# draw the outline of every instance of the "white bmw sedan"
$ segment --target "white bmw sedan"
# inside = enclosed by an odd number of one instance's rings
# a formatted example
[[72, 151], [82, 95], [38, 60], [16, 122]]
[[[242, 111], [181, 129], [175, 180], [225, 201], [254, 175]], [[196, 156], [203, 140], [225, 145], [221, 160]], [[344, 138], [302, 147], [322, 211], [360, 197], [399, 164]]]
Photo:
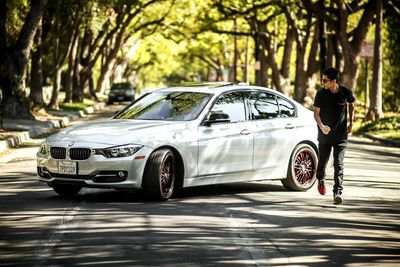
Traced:
[[317, 129], [312, 113], [301, 105], [276, 91], [254, 86], [231, 84], [200, 84], [194, 85], [161, 89], [143, 96], [110, 118], [67, 128], [47, 138], [42, 144], [37, 154], [37, 164], [38, 180], [46, 183], [61, 195], [69, 196], [77, 194], [82, 187], [125, 189], [143, 189], [147, 195], [154, 199], [168, 200], [178, 188], [224, 183], [255, 181], [273, 179], [280, 179], [287, 189], [300, 191], [309, 189], [314, 184], [317, 162]]

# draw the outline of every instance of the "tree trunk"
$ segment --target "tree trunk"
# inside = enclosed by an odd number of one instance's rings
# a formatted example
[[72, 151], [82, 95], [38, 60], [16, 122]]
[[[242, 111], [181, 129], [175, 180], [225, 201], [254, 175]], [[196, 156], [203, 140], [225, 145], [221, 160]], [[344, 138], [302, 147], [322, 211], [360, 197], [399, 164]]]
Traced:
[[353, 91], [354, 91], [359, 71], [359, 57], [357, 56], [350, 56], [346, 57], [345, 55], [345, 64], [343, 72], [342, 83]]
[[75, 24], [75, 28], [72, 39], [71, 50], [69, 54], [68, 55], [68, 66], [66, 76], [66, 86], [65, 91], [66, 97], [65, 95], [64, 103], [71, 103], [72, 101], [73, 89], [73, 77], [75, 60], [78, 55], [79, 35], [79, 24], [77, 21]]
[[372, 83], [370, 95], [370, 106], [366, 118], [368, 120], [377, 120], [383, 116], [382, 105], [382, 0], [376, 0], [376, 19], [375, 38], [374, 49], [373, 72]]
[[289, 95], [290, 89], [290, 69], [291, 57], [293, 50], [293, 44], [295, 40], [295, 35], [294, 31], [292, 27], [288, 26], [286, 39], [285, 41], [284, 50], [281, 69], [282, 81], [281, 85], [282, 87], [282, 91], [285, 95]]
[[58, 68], [57, 69], [53, 69], [53, 87], [51, 99], [49, 105], [48, 105], [50, 109], [59, 109], [58, 94], [59, 96], [59, 88], [61, 77], [62, 69]]
[[279, 69], [278, 65], [275, 58], [276, 56], [275, 50], [271, 39], [269, 35], [264, 38], [264, 48], [265, 46], [268, 52], [268, 58], [272, 71], [272, 81], [276, 90], [280, 92], [285, 93], [282, 88], [282, 84], [283, 84], [280, 70]]
[[259, 53], [260, 47], [260, 38], [257, 33], [256, 33], [254, 37], [255, 51], [254, 49], [255, 65], [255, 85], [260, 85], [262, 84], [261, 77], [261, 72], [260, 55], [260, 51]]
[[95, 91], [102, 95], [104, 94], [105, 88], [104, 83], [107, 77], [109, 77], [110, 73], [114, 66], [115, 62], [115, 57], [107, 66], [107, 67], [102, 68], [99, 78], [98, 78]]
[[[318, 24], [318, 29], [319, 49], [320, 47], [319, 52], [320, 72], [322, 73], [323, 70], [326, 69], [327, 65], [326, 60], [326, 52], [327, 48], [325, 31], [326, 31], [326, 26], [325, 22], [322, 18], [318, 18], [317, 22]], [[318, 5], [321, 10], [325, 10], [324, 4], [324, 0], [318, 0]]]
[[80, 79], [79, 70], [79, 58], [78, 55], [75, 59], [74, 65], [72, 84], [72, 101], [75, 102], [82, 102], [83, 100], [83, 90], [81, 93], [80, 87], [81, 89], [80, 83], [81, 83]]
[[30, 89], [30, 93], [29, 97], [33, 104], [33, 108], [38, 109], [44, 108], [45, 105], [43, 97], [42, 74], [42, 33], [41, 26], [39, 26], [35, 35], [34, 39], [36, 50], [32, 52], [31, 63], [31, 70]]
[[74, 58], [76, 55], [76, 47], [74, 47], [71, 54], [69, 55], [68, 60], [68, 66], [66, 74], [66, 81], [65, 96], [64, 103], [70, 103], [72, 102], [73, 86], [73, 78], [74, 62]]
[[[53, 83], [53, 87], [52, 94], [50, 102], [48, 106], [51, 109], [59, 109], [58, 102], [58, 96], [59, 88], [61, 73], [61, 67], [58, 66], [58, 62], [60, 54], [60, 44], [59, 31], [60, 27], [59, 24], [59, 20], [58, 13], [55, 17], [53, 25], [52, 48], [52, 59], [53, 63], [52, 65]], [[59, 3], [57, 0], [57, 11], [59, 8]]]
[[294, 94], [294, 98], [297, 102], [302, 103], [304, 102], [304, 99], [306, 95], [307, 85], [306, 87], [307, 82], [307, 79], [305, 69], [305, 49], [301, 47], [298, 47], [301, 45], [297, 44], [296, 65], [295, 83]]
[[93, 74], [91, 73], [90, 72], [89, 84], [89, 88], [90, 98], [93, 100], [99, 101], [98, 100], [94, 86], [93, 78]]
[[[11, 47], [7, 47], [5, 35], [6, 34], [5, 25], [1, 27], [0, 48], [2, 60], [0, 62], [0, 85], [3, 91], [2, 100], [0, 107], [0, 114], [5, 118], [25, 118], [32, 119], [34, 118], [29, 109], [29, 105], [25, 95], [24, 78], [32, 44], [37, 27], [41, 19], [46, 0], [31, 0], [30, 8], [15, 45]], [[0, 12], [0, 20], [2, 24], [6, 21], [7, 13], [6, 1], [1, 1]]]

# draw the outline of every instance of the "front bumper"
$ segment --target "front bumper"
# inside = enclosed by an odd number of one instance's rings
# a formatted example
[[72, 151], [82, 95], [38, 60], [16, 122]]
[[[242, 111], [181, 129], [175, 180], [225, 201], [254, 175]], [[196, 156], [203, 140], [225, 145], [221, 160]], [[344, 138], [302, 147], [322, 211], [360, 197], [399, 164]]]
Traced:
[[59, 173], [59, 163], [65, 161], [71, 162], [71, 160], [61, 160], [52, 158], [49, 156], [37, 153], [37, 177], [38, 181], [46, 183], [51, 186], [58, 183], [72, 184], [84, 187], [105, 188], [121, 188], [130, 189], [141, 188], [143, 174], [148, 156], [151, 152], [150, 148], [144, 147], [133, 155], [128, 157], [112, 158], [106, 158], [101, 155], [92, 155], [86, 160], [73, 160], [77, 165], [77, 174], [63, 174]]

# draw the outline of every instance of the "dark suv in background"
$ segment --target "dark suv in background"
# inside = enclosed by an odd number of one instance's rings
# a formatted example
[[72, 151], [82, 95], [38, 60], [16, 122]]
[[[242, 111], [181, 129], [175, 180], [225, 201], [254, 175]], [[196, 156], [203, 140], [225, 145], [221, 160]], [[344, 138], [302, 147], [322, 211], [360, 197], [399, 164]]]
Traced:
[[135, 89], [131, 83], [127, 82], [122, 82], [124, 83], [113, 83], [110, 90], [108, 98], [108, 103], [111, 104], [114, 102], [125, 101], [134, 101], [135, 99]]

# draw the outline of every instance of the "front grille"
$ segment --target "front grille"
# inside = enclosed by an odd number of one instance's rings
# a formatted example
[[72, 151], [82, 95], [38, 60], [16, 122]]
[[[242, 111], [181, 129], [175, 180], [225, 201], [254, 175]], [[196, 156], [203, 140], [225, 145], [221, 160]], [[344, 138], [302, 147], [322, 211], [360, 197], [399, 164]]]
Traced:
[[57, 159], [65, 159], [66, 157], [66, 150], [65, 148], [57, 147], [51, 147], [50, 152], [52, 158]]
[[[85, 160], [89, 158], [91, 154], [91, 149], [85, 148], [71, 148], [69, 151], [69, 158], [72, 160]], [[52, 158], [57, 159], [66, 159], [66, 153], [67, 149], [66, 148], [58, 147], [51, 147], [50, 152]]]
[[72, 160], [85, 160], [89, 158], [91, 154], [91, 149], [85, 148], [73, 148], [69, 150], [69, 155]]

